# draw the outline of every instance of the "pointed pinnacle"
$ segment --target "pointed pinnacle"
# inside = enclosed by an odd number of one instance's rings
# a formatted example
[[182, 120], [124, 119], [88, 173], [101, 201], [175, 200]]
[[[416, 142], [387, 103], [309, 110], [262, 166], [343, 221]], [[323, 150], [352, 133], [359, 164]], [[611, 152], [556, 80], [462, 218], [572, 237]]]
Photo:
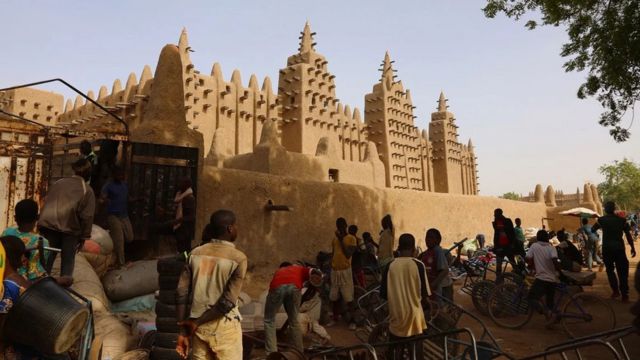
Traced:
[[300, 54], [314, 51], [313, 35], [310, 28], [310, 26], [308, 20], [305, 24], [302, 34], [301, 39], [299, 50]]
[[185, 48], [188, 46], [188, 42], [187, 31], [186, 27], [183, 27], [183, 28], [180, 35], [178, 46], [181, 48]]
[[445, 97], [444, 93], [441, 91], [440, 96], [438, 102], [438, 110], [439, 112], [443, 112], [447, 111], [447, 100]]
[[381, 80], [388, 80], [393, 83], [393, 79], [394, 75], [393, 76], [392, 62], [390, 58], [389, 52], [388, 49], [385, 53], [384, 61], [383, 62], [382, 75]]

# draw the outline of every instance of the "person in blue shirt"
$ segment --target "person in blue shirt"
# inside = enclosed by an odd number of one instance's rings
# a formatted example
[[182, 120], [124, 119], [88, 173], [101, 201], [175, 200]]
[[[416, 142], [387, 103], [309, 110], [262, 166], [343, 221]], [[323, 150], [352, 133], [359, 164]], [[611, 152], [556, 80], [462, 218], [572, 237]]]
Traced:
[[107, 182], [103, 187], [101, 193], [100, 202], [106, 204], [107, 212], [107, 220], [109, 231], [113, 241], [119, 267], [125, 265], [125, 242], [132, 242], [134, 236], [132, 226], [129, 217], [128, 212], [129, 192], [123, 169], [119, 167], [114, 167], [112, 174], [112, 179]]
[[586, 238], [586, 242], [585, 244], [587, 252], [587, 267], [589, 271], [592, 271], [593, 262], [600, 264], [600, 271], [602, 271], [603, 267], [602, 261], [598, 255], [598, 250], [599, 238], [598, 234], [592, 232], [592, 226], [588, 222], [588, 218], [584, 218], [581, 220], [582, 224], [580, 230]]
[[29, 282], [18, 273], [17, 269], [21, 267], [26, 260], [24, 257], [25, 249], [24, 243], [18, 238], [14, 236], [4, 236], [0, 238], [0, 243], [4, 249], [6, 254], [4, 274], [3, 279], [4, 290], [0, 300], [0, 314], [7, 314], [19, 297], [29, 285]]
[[47, 275], [45, 268], [46, 260], [49, 252], [44, 250], [42, 254], [38, 249], [41, 241], [43, 247], [49, 247], [49, 241], [35, 232], [39, 209], [37, 203], [31, 199], [24, 199], [17, 203], [14, 210], [17, 226], [8, 228], [4, 230], [1, 236], [14, 236], [20, 239], [24, 244], [28, 252], [28, 263], [24, 266], [20, 266], [17, 270], [19, 274], [31, 281]]

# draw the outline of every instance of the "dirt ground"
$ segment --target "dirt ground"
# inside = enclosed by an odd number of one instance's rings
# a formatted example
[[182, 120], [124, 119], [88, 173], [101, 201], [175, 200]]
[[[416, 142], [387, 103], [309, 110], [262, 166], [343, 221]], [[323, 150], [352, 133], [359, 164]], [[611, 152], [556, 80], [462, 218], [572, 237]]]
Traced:
[[[557, 325], [552, 329], [546, 329], [544, 321], [544, 317], [536, 314], [530, 322], [522, 328], [517, 330], [505, 329], [495, 325], [488, 316], [484, 316], [475, 310], [470, 296], [458, 291], [464, 279], [456, 281], [455, 302], [478, 317], [495, 337], [502, 350], [515, 358], [519, 358], [542, 351], [549, 346], [569, 340], [561, 325]], [[617, 328], [630, 325], [633, 317], [629, 310], [632, 304], [638, 300], [638, 294], [633, 287], [633, 278], [639, 257], [631, 260], [629, 284], [631, 288], [630, 295], [630, 303], [624, 304], [619, 300], [610, 300], [611, 291], [607, 281], [606, 272], [598, 272], [593, 286], [583, 288], [585, 292], [596, 294], [612, 305], [616, 315]], [[327, 328], [332, 337], [332, 344], [336, 346], [348, 346], [360, 343], [354, 332], [347, 329], [346, 324], [338, 324]], [[640, 336], [633, 335], [625, 338], [625, 343], [631, 359], [640, 359]], [[269, 283], [266, 275], [255, 275], [248, 280], [251, 285], [246, 288], [252, 297], [264, 289], [257, 284]], [[470, 328], [476, 337], [480, 337], [482, 333], [480, 324], [468, 316], [463, 316], [458, 326]], [[602, 352], [601, 349], [590, 348], [582, 352], [584, 359], [612, 359], [611, 355]]]

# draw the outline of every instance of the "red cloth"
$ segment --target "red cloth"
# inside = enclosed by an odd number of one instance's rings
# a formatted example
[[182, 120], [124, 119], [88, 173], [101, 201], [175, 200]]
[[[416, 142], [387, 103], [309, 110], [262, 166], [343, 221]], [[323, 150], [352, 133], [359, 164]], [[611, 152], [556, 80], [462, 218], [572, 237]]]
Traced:
[[274, 275], [270, 284], [270, 289], [276, 289], [283, 285], [291, 284], [295, 285], [298, 289], [302, 289], [304, 282], [309, 279], [310, 272], [310, 268], [298, 265], [293, 265], [278, 269]]
[[437, 267], [437, 263], [436, 254], [434, 249], [427, 249], [423, 254], [421, 260], [424, 264], [426, 269], [427, 276], [429, 283], [433, 283], [435, 281], [438, 272]]
[[502, 246], [506, 246], [509, 245], [509, 240], [507, 235], [505, 231], [504, 230], [505, 227], [504, 222], [502, 219], [496, 219], [495, 226], [496, 224], [496, 228], [499, 232], [498, 237], [498, 245]]

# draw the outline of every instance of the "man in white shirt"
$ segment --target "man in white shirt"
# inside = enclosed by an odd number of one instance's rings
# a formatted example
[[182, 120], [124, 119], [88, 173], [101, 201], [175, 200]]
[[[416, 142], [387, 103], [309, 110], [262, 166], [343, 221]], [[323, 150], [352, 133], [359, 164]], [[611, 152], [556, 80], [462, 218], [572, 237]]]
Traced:
[[543, 294], [545, 296], [548, 316], [552, 315], [552, 311], [554, 307], [554, 300], [556, 284], [560, 282], [559, 278], [560, 264], [558, 261], [558, 255], [556, 249], [549, 242], [549, 234], [544, 230], [539, 230], [536, 236], [537, 240], [529, 249], [526, 255], [527, 264], [535, 270], [535, 280], [529, 292], [529, 299], [534, 307]]

